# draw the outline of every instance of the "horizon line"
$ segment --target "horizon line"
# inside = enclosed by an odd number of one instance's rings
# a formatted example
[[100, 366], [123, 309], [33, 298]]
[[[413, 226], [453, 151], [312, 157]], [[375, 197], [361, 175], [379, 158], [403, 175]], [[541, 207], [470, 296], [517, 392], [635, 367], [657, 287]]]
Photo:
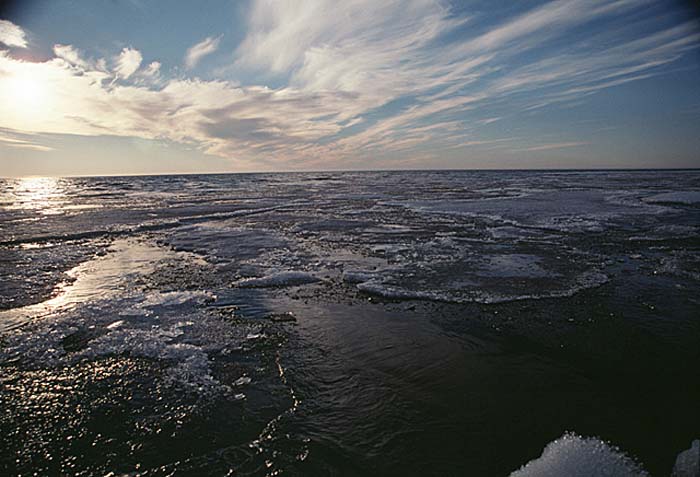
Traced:
[[602, 167], [598, 168], [454, 168], [398, 169], [354, 169], [312, 170], [266, 171], [185, 172], [139, 173], [110, 174], [60, 175], [51, 175], [33, 174], [14, 176], [0, 176], [1, 180], [31, 178], [91, 178], [114, 177], [146, 177], [171, 176], [231, 175], [274, 174], [347, 173], [399, 172], [623, 172], [664, 171], [669, 172], [680, 171], [700, 171], [700, 166], [696, 167], [665, 167], [631, 168]]

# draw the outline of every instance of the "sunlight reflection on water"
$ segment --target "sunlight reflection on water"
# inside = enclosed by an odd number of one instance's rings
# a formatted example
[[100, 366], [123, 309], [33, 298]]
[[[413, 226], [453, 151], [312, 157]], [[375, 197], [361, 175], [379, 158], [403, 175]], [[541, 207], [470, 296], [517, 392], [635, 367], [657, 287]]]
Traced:
[[13, 204], [8, 209], [28, 209], [41, 210], [41, 213], [47, 215], [58, 214], [68, 201], [67, 194], [60, 178], [44, 177], [28, 177], [18, 179], [15, 183], [11, 185], [5, 193], [9, 196], [5, 200]]
[[61, 284], [56, 288], [54, 297], [40, 303], [12, 309], [0, 311], [0, 332], [16, 328], [34, 319], [43, 317], [62, 311], [66, 311], [80, 304], [106, 298], [118, 290], [123, 290], [132, 275], [149, 272], [157, 261], [175, 253], [156, 247], [141, 243], [133, 243], [126, 240], [114, 242], [110, 249], [112, 253], [83, 263], [66, 272], [70, 280]]
[[7, 204], [5, 208], [9, 210], [16, 210], [35, 211], [42, 215], [58, 215], [67, 211], [98, 208], [103, 205], [92, 203], [88, 204], [82, 203], [78, 204], [74, 203], [75, 195], [71, 193], [71, 183], [67, 179], [50, 177], [27, 177], [18, 179], [9, 183], [7, 188], [0, 193], [0, 203]]

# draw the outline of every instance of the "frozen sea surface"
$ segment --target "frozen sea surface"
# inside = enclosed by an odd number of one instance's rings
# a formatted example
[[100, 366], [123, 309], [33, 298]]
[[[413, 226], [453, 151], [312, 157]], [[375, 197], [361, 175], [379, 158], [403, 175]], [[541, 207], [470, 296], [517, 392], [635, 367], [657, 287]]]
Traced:
[[530, 172], [466, 172], [444, 171], [10, 179], [0, 181], [0, 473], [95, 475], [511, 475], [692, 475], [700, 429], [700, 298], [700, 171]]

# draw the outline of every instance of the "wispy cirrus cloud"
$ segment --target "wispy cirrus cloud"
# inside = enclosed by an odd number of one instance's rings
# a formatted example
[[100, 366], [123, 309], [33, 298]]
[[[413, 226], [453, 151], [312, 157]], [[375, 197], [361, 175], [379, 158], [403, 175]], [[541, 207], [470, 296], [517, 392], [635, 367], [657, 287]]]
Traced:
[[19, 134], [14, 131], [0, 128], [0, 144], [14, 148], [27, 149], [44, 152], [52, 151], [52, 148], [30, 140], [25, 134]]
[[184, 63], [187, 69], [192, 69], [197, 65], [202, 58], [213, 53], [218, 49], [221, 38], [221, 36], [217, 37], [208, 37], [188, 49], [184, 58]]
[[562, 149], [577, 147], [588, 145], [588, 143], [584, 142], [562, 142], [556, 143], [544, 144], [521, 149], [518, 151], [525, 151], [532, 152]]

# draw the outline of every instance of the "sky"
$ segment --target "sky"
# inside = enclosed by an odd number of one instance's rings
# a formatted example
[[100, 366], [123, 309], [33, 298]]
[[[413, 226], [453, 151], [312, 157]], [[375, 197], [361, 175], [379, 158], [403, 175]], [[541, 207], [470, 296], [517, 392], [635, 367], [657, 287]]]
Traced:
[[26, 0], [2, 3], [0, 14], [0, 176], [137, 174], [319, 170], [411, 169], [677, 168], [700, 167], [700, 12], [695, 2], [671, 0], [572, 0], [499, 2], [490, 0], [242, 0], [177, 1], [173, 0]]

